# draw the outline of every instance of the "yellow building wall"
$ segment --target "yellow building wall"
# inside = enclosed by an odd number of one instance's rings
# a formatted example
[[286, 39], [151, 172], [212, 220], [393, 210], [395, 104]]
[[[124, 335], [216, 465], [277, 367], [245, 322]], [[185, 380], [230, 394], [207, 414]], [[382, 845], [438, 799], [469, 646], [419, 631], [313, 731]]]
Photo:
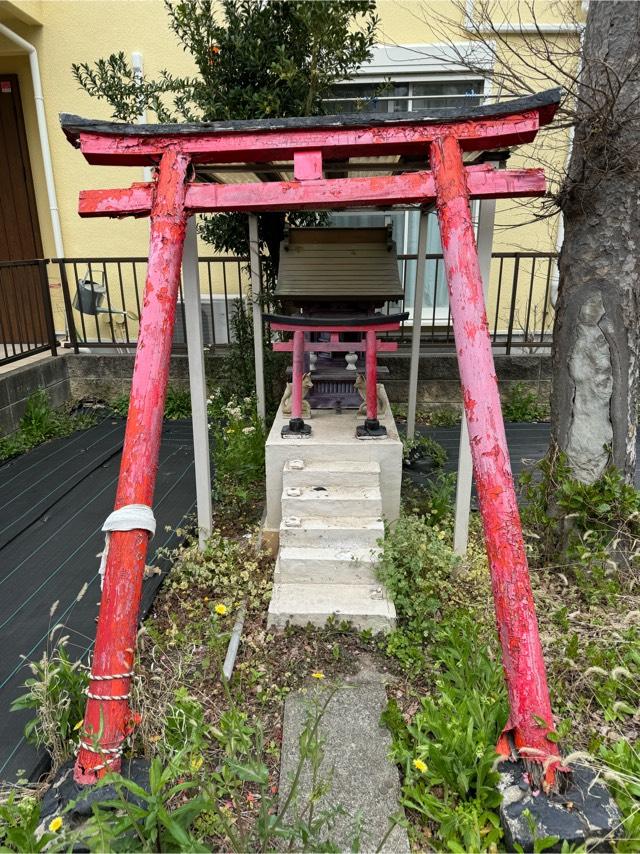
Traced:
[[[0, 19], [36, 47], [38, 54], [66, 257], [146, 256], [148, 240], [148, 220], [80, 219], [77, 214], [78, 192], [83, 189], [126, 185], [142, 179], [142, 169], [89, 166], [79, 152], [73, 150], [60, 130], [58, 114], [64, 112], [95, 118], [111, 118], [109, 105], [91, 98], [79, 88], [71, 73], [71, 63], [95, 60], [121, 50], [130, 58], [133, 51], [142, 53], [145, 75], [154, 76], [165, 66], [176, 74], [192, 74], [195, 70], [189, 56], [182, 51], [168, 26], [163, 0], [35, 0], [0, 4]], [[442, 40], [442, 31], [433, 25], [433, 10], [458, 22], [451, 29], [451, 35], [460, 41], [465, 36], [455, 32], [461, 21], [456, 5], [445, 0], [378, 0], [380, 23], [379, 41], [394, 44], [426, 44]], [[19, 74], [45, 256], [55, 255], [37, 128], [29, 65], [26, 56], [4, 55], [12, 46], [0, 35], [0, 70]], [[555, 249], [556, 220], [532, 222], [531, 205], [524, 200], [509, 200], [498, 203], [494, 251], [534, 250], [547, 251]], [[550, 24], [558, 21], [559, 3], [536, 0], [536, 17]], [[64, 326], [58, 275], [53, 267], [50, 273], [56, 311], [56, 329]], [[513, 167], [537, 165], [531, 145], [518, 151], [509, 162]], [[555, 146], [555, 158], [561, 160], [567, 155], [564, 132], [559, 146]], [[497, 267], [493, 266], [490, 300], [497, 301]], [[222, 272], [218, 270], [212, 283], [213, 291], [222, 291]], [[131, 272], [124, 272], [124, 288], [131, 298]], [[501, 318], [510, 306], [501, 292], [499, 314]], [[545, 282], [536, 275], [534, 291], [537, 295]], [[520, 14], [527, 21], [527, 9], [521, 3]], [[211, 254], [207, 247], [201, 247], [202, 254]]]

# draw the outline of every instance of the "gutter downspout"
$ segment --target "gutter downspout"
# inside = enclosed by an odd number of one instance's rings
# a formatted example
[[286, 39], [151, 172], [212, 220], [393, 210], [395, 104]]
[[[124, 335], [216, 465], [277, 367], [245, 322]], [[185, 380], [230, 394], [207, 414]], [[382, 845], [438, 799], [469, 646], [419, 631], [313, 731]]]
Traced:
[[28, 53], [30, 66], [38, 126], [40, 145], [43, 162], [56, 257], [65, 258], [57, 198], [53, 174], [53, 170], [44, 105], [44, 98], [42, 90], [38, 59], [36, 48], [4, 24], [0, 22], [0, 33]]

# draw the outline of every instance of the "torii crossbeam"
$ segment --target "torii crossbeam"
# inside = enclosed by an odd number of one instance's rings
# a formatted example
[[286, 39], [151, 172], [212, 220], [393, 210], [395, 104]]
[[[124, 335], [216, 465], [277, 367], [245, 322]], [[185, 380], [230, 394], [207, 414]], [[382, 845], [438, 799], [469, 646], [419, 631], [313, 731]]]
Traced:
[[[511, 714], [498, 748], [504, 753], [520, 750], [530, 759], [539, 760], [549, 783], [560, 762], [557, 745], [548, 738], [553, 723], [542, 654], [493, 361], [469, 199], [543, 195], [546, 183], [541, 169], [498, 171], [487, 165], [465, 166], [462, 154], [530, 142], [556, 112], [561, 92], [554, 90], [530, 97], [461, 111], [444, 109], [437, 117], [427, 113], [342, 116], [174, 125], [132, 125], [91, 121], [63, 114], [62, 127], [90, 164], [157, 166], [156, 180], [124, 189], [83, 191], [80, 195], [80, 216], [150, 216], [149, 261], [115, 511], [129, 505], [152, 505], [183, 247], [187, 217], [199, 212], [336, 209], [436, 202], [465, 409], [488, 555]], [[82, 740], [74, 771], [77, 783], [92, 783], [109, 770], [119, 770], [123, 744], [134, 723], [128, 702], [142, 581], [149, 531], [138, 528], [111, 533]], [[194, 165], [251, 163], [293, 163], [293, 180], [227, 184], [197, 183], [191, 179]], [[324, 179], [324, 162], [381, 155], [396, 155], [424, 162], [425, 171], [373, 177]]]

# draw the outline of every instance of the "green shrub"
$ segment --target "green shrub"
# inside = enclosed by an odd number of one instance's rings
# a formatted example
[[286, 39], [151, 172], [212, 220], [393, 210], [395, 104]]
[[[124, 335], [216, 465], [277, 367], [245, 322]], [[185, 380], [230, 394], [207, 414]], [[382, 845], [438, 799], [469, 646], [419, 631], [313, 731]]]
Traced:
[[549, 411], [548, 404], [541, 403], [536, 392], [529, 390], [521, 381], [511, 385], [503, 396], [502, 409], [504, 420], [510, 422], [532, 422], [544, 420], [548, 417]]
[[451, 427], [455, 426], [461, 422], [462, 414], [460, 409], [450, 406], [443, 406], [425, 413], [425, 422], [434, 427]]
[[448, 459], [448, 455], [444, 447], [439, 443], [430, 437], [422, 435], [418, 435], [417, 437], [411, 438], [404, 437], [402, 441], [403, 447], [403, 464], [410, 466], [419, 460], [430, 460], [431, 464], [436, 468], [440, 468], [444, 466]]
[[191, 417], [191, 399], [189, 390], [169, 386], [165, 400], [164, 417], [169, 420], [174, 420], [187, 419]]
[[44, 390], [40, 389], [29, 397], [17, 431], [9, 436], [0, 438], [0, 462], [10, 459], [23, 453], [50, 439], [69, 435], [76, 430], [85, 428], [92, 425], [95, 420], [92, 415], [82, 415], [53, 410], [50, 405], [48, 398]]

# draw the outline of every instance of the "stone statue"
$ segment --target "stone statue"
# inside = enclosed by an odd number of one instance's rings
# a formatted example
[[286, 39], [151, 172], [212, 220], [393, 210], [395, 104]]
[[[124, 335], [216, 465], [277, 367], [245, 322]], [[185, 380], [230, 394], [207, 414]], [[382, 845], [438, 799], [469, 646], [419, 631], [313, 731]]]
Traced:
[[[358, 410], [358, 415], [366, 415], [366, 379], [364, 375], [359, 373], [356, 378], [354, 385], [363, 401]], [[378, 416], [384, 415], [386, 410], [386, 405], [385, 398], [382, 392], [382, 384], [378, 383], [377, 386], [377, 404]]]
[[[302, 393], [303, 397], [302, 406], [302, 418], [311, 418], [311, 410], [309, 402], [305, 399], [307, 394], [313, 386], [311, 379], [310, 373], [304, 373], [302, 380]], [[283, 414], [288, 415], [292, 415], [292, 383], [288, 381], [283, 398]]]

